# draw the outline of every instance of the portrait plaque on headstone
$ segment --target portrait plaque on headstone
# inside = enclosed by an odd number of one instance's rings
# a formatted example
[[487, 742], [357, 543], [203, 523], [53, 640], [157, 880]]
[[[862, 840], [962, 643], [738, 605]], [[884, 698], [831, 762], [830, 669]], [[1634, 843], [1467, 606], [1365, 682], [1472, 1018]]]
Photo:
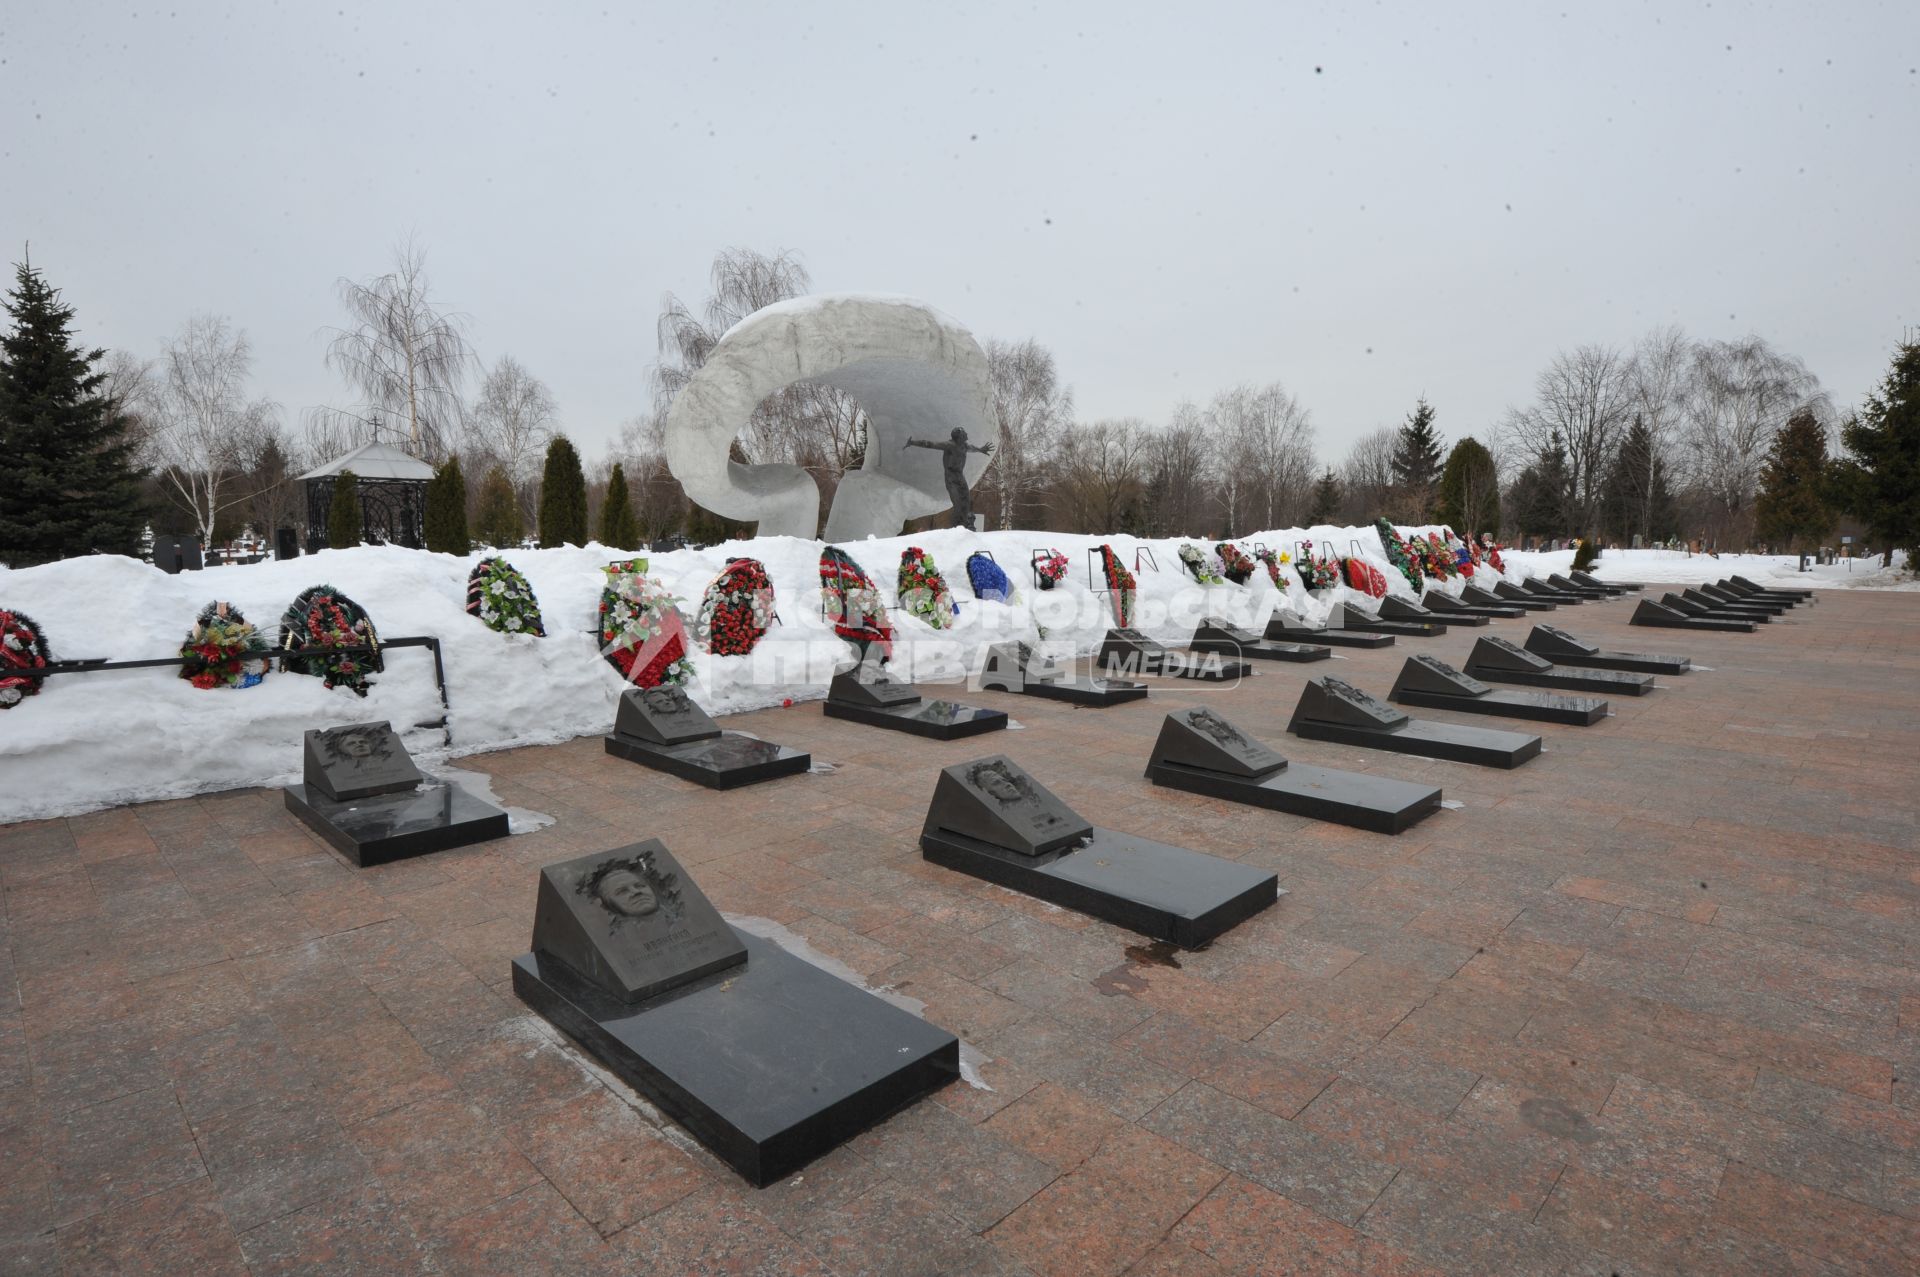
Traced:
[[382, 721], [306, 731], [304, 741], [303, 781], [326, 798], [343, 802], [417, 788], [423, 777], [388, 722]]
[[1094, 827], [1003, 754], [943, 768], [927, 817], [927, 828], [974, 839], [1031, 857], [1069, 847], [1091, 834]]
[[878, 708], [915, 704], [922, 699], [913, 684], [892, 680], [873, 666], [861, 665], [852, 670], [835, 675], [829, 684], [828, 699], [841, 703]]
[[558, 960], [584, 980], [624, 1003], [637, 1003], [747, 960], [746, 946], [660, 841], [654, 839], [544, 867], [539, 884], [532, 948], [536, 954]]
[[1578, 638], [1559, 628], [1547, 625], [1535, 625], [1533, 634], [1540, 635], [1552, 645], [1554, 650], [1583, 654], [1595, 654], [1598, 650], [1596, 646]]
[[1430, 655], [1417, 655], [1409, 658], [1396, 683], [1394, 691], [1395, 696], [1406, 689], [1458, 696], [1480, 696], [1493, 691], [1489, 686]]
[[1482, 636], [1477, 640], [1470, 659], [1470, 665], [1479, 664], [1492, 667], [1544, 671], [1552, 668], [1553, 662], [1517, 646], [1507, 639], [1496, 636]]
[[1342, 680], [1329, 676], [1308, 681], [1302, 694], [1295, 717], [1388, 731], [1407, 722], [1407, 715]]
[[629, 689], [623, 692], [616, 713], [615, 734], [659, 745], [673, 745], [716, 738], [721, 734], [716, 724], [688, 695], [684, 687], [672, 686]]
[[1276, 751], [1247, 735], [1209, 708], [1197, 707], [1167, 714], [1153, 752], [1153, 759], [1243, 777], [1262, 777], [1287, 766], [1287, 760]]

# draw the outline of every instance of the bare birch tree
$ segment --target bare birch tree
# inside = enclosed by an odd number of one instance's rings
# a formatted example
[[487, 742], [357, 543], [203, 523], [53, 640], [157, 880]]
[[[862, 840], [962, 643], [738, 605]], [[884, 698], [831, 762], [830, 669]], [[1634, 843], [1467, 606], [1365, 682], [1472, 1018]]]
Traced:
[[466, 425], [466, 444], [474, 453], [474, 470], [481, 470], [480, 456], [502, 468], [511, 483], [524, 521], [531, 526], [537, 516], [539, 484], [544, 455], [557, 421], [557, 406], [547, 386], [511, 356], [501, 356], [483, 378]]
[[1534, 402], [1526, 408], [1509, 410], [1502, 430], [1505, 437], [1523, 456], [1537, 460], [1551, 456], [1557, 444], [1565, 450], [1568, 472], [1566, 512], [1568, 523], [1579, 533], [1590, 534], [1597, 529], [1605, 494], [1605, 477], [1617, 451], [1620, 438], [1633, 417], [1634, 403], [1628, 361], [1615, 348], [1599, 345], [1585, 345], [1558, 354], [1537, 377]]
[[277, 431], [279, 407], [269, 400], [248, 398], [252, 354], [245, 333], [231, 329], [224, 316], [194, 315], [164, 348], [160, 358], [147, 443], [147, 463], [155, 469], [171, 499], [190, 517], [204, 545], [212, 545], [215, 525], [224, 511], [250, 501], [255, 493], [245, 477], [264, 440]]
[[1382, 426], [1355, 441], [1341, 467], [1342, 517], [1352, 524], [1367, 524], [1386, 513], [1394, 488], [1393, 459], [1398, 446], [1400, 431], [1398, 426]]
[[1137, 525], [1144, 512], [1147, 451], [1151, 432], [1136, 418], [1072, 425], [1063, 431], [1056, 463], [1055, 513], [1066, 526], [1063, 530], [1098, 532], [1140, 531]]
[[997, 452], [981, 484], [980, 504], [997, 510], [996, 523], [1000, 529], [1013, 529], [1021, 504], [1030, 501], [1040, 482], [1059, 427], [1071, 419], [1073, 404], [1072, 391], [1059, 385], [1053, 354], [1031, 338], [1015, 343], [992, 339], [985, 343], [992, 388], [993, 409], [999, 429]]
[[1153, 535], [1203, 535], [1212, 532], [1217, 515], [1214, 503], [1212, 450], [1207, 439], [1204, 415], [1190, 400], [1177, 406], [1169, 426], [1150, 434], [1147, 444], [1147, 531]]
[[1663, 486], [1655, 482], [1661, 469], [1673, 474], [1679, 433], [1683, 423], [1687, 388], [1694, 345], [1679, 327], [1670, 325], [1651, 330], [1637, 343], [1631, 357], [1629, 378], [1633, 413], [1645, 429], [1649, 443], [1645, 457], [1635, 461], [1644, 463], [1645, 473], [1636, 477], [1634, 523], [1648, 535], [1654, 519], [1654, 504]]
[[1219, 474], [1228, 506], [1226, 536], [1286, 526], [1306, 511], [1314, 466], [1313, 431], [1310, 414], [1280, 382], [1259, 386], [1242, 385], [1215, 396], [1207, 411], [1208, 428], [1224, 458]]
[[1689, 478], [1707, 502], [1708, 515], [1720, 540], [1742, 545], [1751, 533], [1753, 500], [1769, 444], [1785, 421], [1799, 411], [1812, 410], [1824, 421], [1830, 409], [1829, 398], [1800, 358], [1777, 351], [1756, 335], [1733, 341], [1703, 341], [1694, 347], [1684, 401], [1685, 441]]
[[340, 299], [354, 322], [351, 328], [333, 330], [325, 361], [363, 398], [352, 408], [321, 407], [308, 411], [307, 427], [311, 449], [323, 460], [377, 439], [397, 438], [411, 454], [436, 463], [453, 447], [463, 416], [461, 391], [474, 363], [460, 316], [440, 310], [430, 296], [423, 249], [409, 241], [397, 248], [394, 270], [362, 284], [343, 278], [336, 284]]

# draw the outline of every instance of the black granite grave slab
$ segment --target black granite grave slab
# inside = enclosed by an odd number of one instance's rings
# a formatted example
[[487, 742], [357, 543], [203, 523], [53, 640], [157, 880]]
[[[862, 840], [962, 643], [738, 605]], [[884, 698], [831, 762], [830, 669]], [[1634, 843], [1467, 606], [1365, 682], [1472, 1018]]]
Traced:
[[1096, 655], [1096, 663], [1109, 677], [1143, 675], [1186, 678], [1204, 681], [1230, 681], [1245, 677], [1253, 672], [1252, 666], [1217, 652], [1175, 652], [1132, 628], [1116, 628], [1108, 630]]
[[1765, 611], [1772, 615], [1783, 615], [1797, 605], [1798, 601], [1741, 592], [1722, 584], [1704, 583], [1696, 588], [1698, 594], [1724, 605]]
[[1422, 603], [1430, 612], [1459, 613], [1483, 616], [1492, 619], [1513, 619], [1526, 616], [1526, 610], [1517, 606], [1505, 604], [1476, 604], [1464, 601], [1430, 588], [1423, 597]]
[[1340, 680], [1323, 676], [1307, 681], [1288, 729], [1301, 737], [1393, 752], [1510, 769], [1540, 753], [1543, 743], [1538, 736], [1414, 719]]
[[615, 735], [659, 745], [675, 745], [718, 738], [722, 731], [704, 710], [691, 700], [685, 689], [679, 686], [657, 686], [649, 688], [631, 688], [622, 693], [616, 712]]
[[1005, 711], [968, 705], [942, 699], [926, 700], [881, 707], [838, 701], [830, 698], [823, 703], [823, 714], [827, 717], [939, 740], [960, 739], [1007, 727], [1008, 717]]
[[878, 709], [887, 709], [918, 704], [923, 698], [914, 685], [892, 679], [866, 665], [836, 675], [829, 683], [828, 700], [837, 704]]
[[1440, 808], [1441, 789], [1362, 773], [1352, 773], [1292, 763], [1204, 707], [1171, 713], [1164, 721], [1146, 769], [1146, 777], [1158, 785], [1395, 835]]
[[[1553, 611], [1557, 605], [1554, 601], [1543, 599], [1505, 580], [1496, 582], [1489, 597], [1498, 602], [1505, 602], [1529, 611]], [[1467, 586], [1463, 591], [1463, 597], [1471, 601], [1479, 601], [1476, 596], [1487, 593], [1473, 586]]]
[[608, 996], [551, 957], [532, 952], [512, 960], [513, 988], [520, 1000], [579, 1044], [583, 1050], [678, 1122], [755, 1187], [771, 1184], [959, 1076], [958, 1041], [953, 1035], [787, 952], [771, 941], [737, 932], [748, 961], [633, 1007]]
[[1308, 626], [1299, 618], [1280, 608], [1268, 620], [1264, 635], [1267, 640], [1308, 642], [1321, 645], [1363, 648], [1382, 648], [1394, 645], [1395, 636], [1377, 633]]
[[293, 783], [283, 790], [285, 807], [357, 866], [366, 867], [509, 836], [508, 813], [445, 781], [426, 777], [415, 789], [340, 802], [328, 798], [314, 786]]
[[1477, 640], [1464, 667], [1469, 676], [1483, 681], [1638, 696], [1655, 690], [1654, 678], [1649, 674], [1598, 668], [1563, 668], [1502, 638], [1484, 636]]
[[1565, 593], [1574, 594], [1592, 601], [1601, 601], [1614, 597], [1616, 593], [1603, 587], [1580, 585], [1562, 574], [1553, 573], [1546, 576], [1546, 583], [1552, 588]]
[[414, 789], [425, 779], [386, 720], [306, 731], [303, 742], [303, 781], [309, 790], [332, 801], [343, 802]]
[[1692, 615], [1661, 602], [1642, 598], [1629, 620], [1630, 625], [1674, 629], [1690, 629], [1699, 631], [1753, 633], [1756, 626], [1750, 621], [1712, 619]]
[[1735, 574], [1726, 579], [1732, 583], [1754, 591], [1795, 596], [1804, 599], [1813, 599], [1816, 595], [1815, 590], [1792, 587], [1763, 586], [1739, 574]]
[[728, 789], [806, 772], [811, 766], [811, 755], [737, 732], [725, 731], [715, 738], [698, 740], [676, 745], [661, 745], [615, 734], [604, 737], [605, 752], [714, 789]]
[[1604, 589], [1614, 592], [1636, 592], [1645, 588], [1643, 584], [1603, 581], [1587, 572], [1575, 570], [1568, 573], [1572, 580], [1586, 586]]
[[922, 832], [922, 855], [929, 861], [1186, 948], [1198, 948], [1274, 902], [1279, 894], [1276, 874], [1186, 849], [1091, 825], [1003, 755], [943, 768]]
[[1716, 594], [1722, 593], [1734, 599], [1793, 607], [1814, 601], [1811, 595], [1796, 591], [1781, 591], [1741, 585], [1731, 577], [1714, 583]]
[[1382, 618], [1393, 621], [1413, 622], [1438, 625], [1445, 628], [1462, 627], [1484, 627], [1490, 623], [1490, 618], [1459, 610], [1437, 612], [1415, 603], [1390, 594], [1380, 600], [1379, 607]]
[[1544, 693], [1497, 690], [1431, 656], [1409, 657], [1388, 696], [1392, 702], [1420, 707], [1449, 709], [1461, 712], [1585, 726], [1599, 721], [1607, 715], [1608, 707], [1606, 700]]
[[1369, 614], [1356, 606], [1343, 601], [1331, 605], [1327, 622], [1328, 627], [1354, 631], [1392, 634], [1397, 636], [1429, 638], [1444, 635], [1446, 627], [1436, 621], [1393, 620]]
[[1660, 601], [1672, 609], [1697, 618], [1744, 621], [1754, 624], [1769, 624], [1773, 619], [1770, 614], [1752, 611], [1738, 611], [1713, 605], [1685, 595], [1666, 592]]
[[1046, 662], [1020, 642], [989, 645], [977, 685], [986, 690], [997, 690], [1090, 707], [1104, 707], [1147, 698], [1150, 693], [1149, 685], [1125, 680], [1078, 676], [1066, 668]]
[[1572, 603], [1584, 603], [1590, 600], [1584, 595], [1559, 590], [1545, 582], [1543, 578], [1534, 577], [1521, 582], [1519, 587], [1522, 592], [1532, 597], [1565, 604]]
[[652, 839], [542, 867], [538, 891], [532, 945], [534, 952], [561, 963], [582, 980], [623, 1004], [636, 1004], [748, 960], [744, 944], [660, 839]]
[[1189, 643], [1190, 650], [1203, 653], [1212, 652], [1252, 659], [1295, 662], [1310, 662], [1329, 659], [1332, 651], [1324, 645], [1265, 640], [1251, 631], [1217, 618], [1208, 617], [1202, 620]]
[[1758, 601], [1733, 601], [1704, 587], [1686, 587], [1681, 592], [1682, 597], [1711, 611], [1725, 612], [1740, 617], [1764, 618], [1768, 620], [1785, 613], [1789, 608], [1783, 604], [1774, 604]]
[[1691, 660], [1687, 657], [1602, 650], [1555, 627], [1536, 624], [1524, 644], [1528, 651], [1545, 658], [1556, 665], [1586, 668], [1612, 669], [1654, 674], [1680, 675], [1689, 672]]

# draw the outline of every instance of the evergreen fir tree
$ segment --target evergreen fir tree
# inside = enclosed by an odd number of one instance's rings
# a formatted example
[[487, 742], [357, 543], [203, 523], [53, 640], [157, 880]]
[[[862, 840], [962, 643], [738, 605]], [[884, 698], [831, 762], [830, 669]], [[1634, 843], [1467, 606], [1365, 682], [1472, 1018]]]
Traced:
[[328, 522], [328, 548], [349, 548], [362, 544], [363, 514], [358, 491], [358, 480], [351, 470], [342, 470], [334, 479]]
[[1790, 550], [1802, 549], [1831, 529], [1834, 521], [1829, 499], [1830, 480], [1826, 430], [1811, 411], [1802, 410], [1791, 417], [1774, 436], [1760, 480], [1756, 504], [1756, 530], [1762, 538], [1785, 542]]
[[1339, 482], [1333, 470], [1329, 467], [1316, 483], [1313, 490], [1308, 521], [1311, 525], [1327, 524], [1333, 519], [1339, 507], [1342, 495]]
[[480, 541], [498, 550], [508, 550], [518, 547], [524, 538], [524, 526], [518, 503], [510, 480], [501, 466], [493, 466], [482, 483], [476, 514], [476, 534]]
[[1393, 478], [1403, 515], [1412, 522], [1425, 523], [1431, 518], [1435, 484], [1440, 474], [1442, 454], [1441, 442], [1433, 424], [1435, 411], [1422, 396], [1415, 409], [1401, 429], [1391, 464]]
[[616, 462], [611, 469], [606, 496], [602, 506], [600, 540], [604, 545], [624, 549], [639, 548], [640, 534], [632, 509], [631, 495], [622, 464]]
[[467, 487], [457, 454], [450, 454], [435, 471], [426, 489], [426, 546], [429, 551], [466, 555], [471, 549], [466, 517]]
[[1449, 454], [1438, 484], [1433, 517], [1463, 537], [1482, 532], [1498, 535], [1500, 525], [1500, 492], [1497, 468], [1489, 450], [1471, 436], [1458, 441]]
[[16, 282], [4, 305], [14, 324], [0, 340], [0, 454], [7, 471], [0, 483], [0, 560], [19, 566], [97, 551], [136, 555], [145, 521], [142, 481], [129, 416], [98, 392], [106, 377], [93, 366], [106, 352], [77, 347], [70, 329], [74, 311], [30, 264], [16, 264]]
[[1634, 419], [1607, 473], [1603, 500], [1603, 519], [1607, 531], [1622, 543], [1630, 543], [1633, 535], [1641, 535], [1644, 544], [1655, 544], [1679, 532], [1679, 518], [1664, 459], [1659, 455], [1651, 432], [1639, 417]]
[[1897, 349], [1893, 363], [1879, 390], [1869, 395], [1857, 418], [1842, 429], [1842, 442], [1851, 455], [1838, 469], [1838, 490], [1843, 505], [1866, 522], [1872, 539], [1884, 546], [1888, 563], [1894, 547], [1906, 550], [1908, 570], [1920, 573], [1920, 341], [1906, 341]]
[[555, 548], [566, 544], [583, 545], [588, 541], [587, 497], [584, 474], [577, 451], [565, 435], [556, 435], [549, 446], [545, 463], [538, 516], [538, 534], [540, 548]]
[[1556, 539], [1570, 535], [1570, 526], [1567, 514], [1570, 485], [1570, 473], [1564, 445], [1556, 434], [1552, 447], [1524, 470], [1514, 483], [1510, 492], [1510, 502], [1518, 530], [1541, 538]]

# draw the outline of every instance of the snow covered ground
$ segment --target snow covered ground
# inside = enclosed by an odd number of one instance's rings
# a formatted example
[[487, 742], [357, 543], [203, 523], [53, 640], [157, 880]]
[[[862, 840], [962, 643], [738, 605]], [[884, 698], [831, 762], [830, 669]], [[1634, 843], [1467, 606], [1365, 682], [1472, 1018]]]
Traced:
[[[1797, 555], [1723, 554], [1717, 557], [1678, 550], [1605, 550], [1593, 574], [1604, 580], [1621, 582], [1697, 584], [1739, 574], [1762, 585], [1786, 588], [1837, 588], [1920, 591], [1920, 580], [1905, 572], [1905, 556], [1896, 551], [1892, 568], [1881, 568], [1879, 558], [1848, 560], [1799, 572]], [[1505, 558], [1527, 564], [1537, 576], [1567, 572], [1574, 554], [1571, 550], [1547, 553], [1506, 553]]]
[[[255, 689], [198, 691], [167, 668], [53, 676], [42, 693], [0, 713], [0, 822], [68, 815], [118, 804], [296, 780], [304, 730], [349, 722], [390, 719], [423, 764], [508, 746], [554, 742], [609, 730], [622, 682], [599, 655], [594, 630], [603, 565], [621, 552], [593, 546], [507, 554], [537, 592], [549, 637], [505, 636], [464, 613], [466, 577], [476, 559], [375, 546], [171, 576], [131, 558], [99, 556], [0, 573], [0, 605], [34, 617], [57, 658], [143, 659], [174, 655], [200, 607], [215, 599], [231, 602], [272, 639], [282, 611], [301, 590], [324, 581], [366, 608], [383, 639], [432, 634], [442, 641], [451, 710], [447, 735], [431, 724], [442, 714], [426, 649], [393, 650], [367, 699], [323, 687], [319, 679], [275, 672]], [[897, 610], [895, 671], [914, 680], [957, 681], [976, 666], [986, 644], [1015, 637], [1091, 651], [1113, 620], [1089, 553], [1106, 540], [1130, 569], [1139, 563], [1136, 627], [1171, 644], [1183, 643], [1203, 615], [1225, 615], [1258, 630], [1280, 597], [1261, 569], [1247, 587], [1198, 587], [1176, 556], [1186, 539], [948, 530], [843, 545], [892, 600], [901, 551], [911, 543], [930, 552], [961, 605], [955, 625], [939, 631]], [[820, 615], [818, 541], [767, 538], [651, 556], [650, 573], [681, 599], [688, 618], [728, 557], [749, 554], [769, 569], [780, 620], [750, 657], [695, 655], [694, 697], [716, 714], [821, 697], [832, 674], [852, 656]], [[1739, 572], [1761, 582], [1855, 588], [1917, 588], [1863, 563], [1798, 574], [1791, 559], [1620, 551], [1603, 557], [1598, 575], [1622, 580], [1698, 582]], [[1273, 531], [1237, 540], [1244, 551], [1262, 545], [1296, 554], [1303, 541], [1340, 556], [1356, 553], [1381, 568], [1394, 592], [1411, 597], [1411, 586], [1388, 565], [1374, 529], [1321, 527]], [[965, 580], [965, 560], [974, 549], [989, 550], [1017, 587], [1010, 604], [977, 601]], [[1067, 554], [1069, 577], [1051, 592], [1035, 590], [1028, 560], [1043, 547]], [[1288, 604], [1301, 615], [1318, 620], [1336, 600], [1363, 598], [1342, 587], [1312, 598], [1289, 573]], [[1564, 571], [1572, 554], [1508, 555], [1509, 577]]]

